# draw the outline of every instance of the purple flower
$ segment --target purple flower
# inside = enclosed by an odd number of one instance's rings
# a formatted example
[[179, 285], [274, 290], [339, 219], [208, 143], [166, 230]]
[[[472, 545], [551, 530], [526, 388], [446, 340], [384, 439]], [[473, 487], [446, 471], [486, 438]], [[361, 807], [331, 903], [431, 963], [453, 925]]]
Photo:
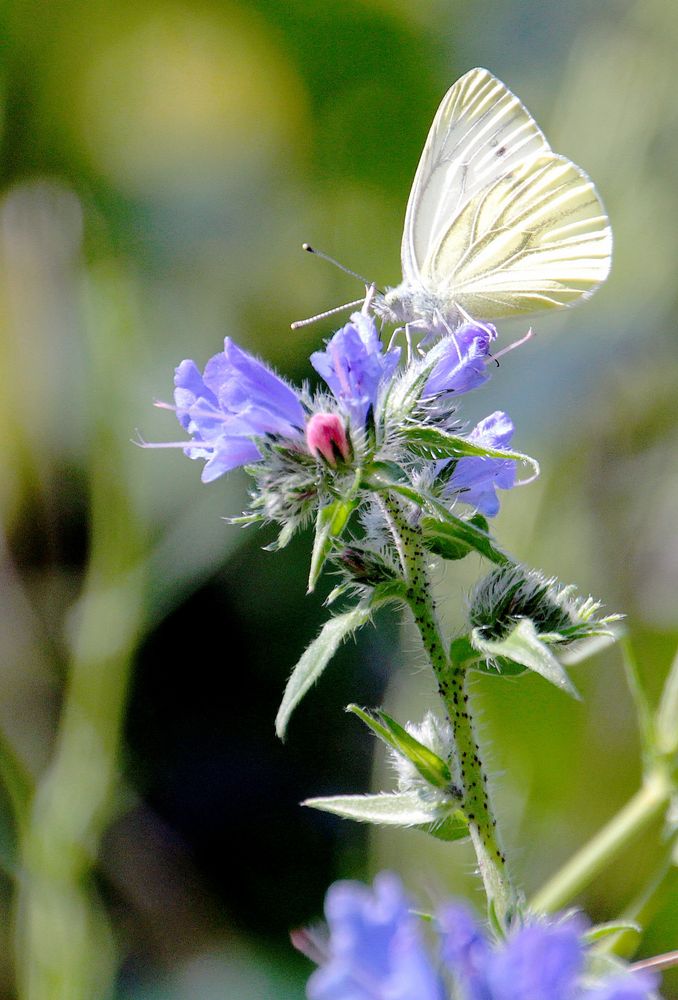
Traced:
[[433, 349], [440, 356], [429, 377], [423, 391], [425, 398], [445, 392], [460, 394], [470, 391], [485, 382], [488, 378], [487, 363], [490, 345], [497, 335], [496, 329], [491, 325], [467, 324], [442, 341]]
[[439, 910], [438, 921], [441, 937], [442, 958], [464, 1000], [649, 1000], [656, 982], [655, 977], [637, 973], [619, 972], [590, 990], [582, 986], [587, 956], [582, 935], [586, 925], [581, 918], [574, 917], [561, 921], [535, 921], [518, 928], [507, 940], [492, 947], [467, 908], [462, 904], [449, 904]]
[[443, 961], [446, 967], [455, 971], [456, 979], [464, 984], [468, 1000], [488, 1000], [489, 996], [485, 978], [485, 972], [490, 952], [489, 943], [483, 934], [469, 908], [463, 903], [452, 902], [443, 906], [438, 913], [438, 923], [441, 936], [441, 952]]
[[421, 920], [410, 912], [410, 904], [397, 877], [387, 872], [376, 877], [372, 888], [351, 882], [338, 882], [327, 891], [326, 906], [329, 938], [327, 947], [317, 944], [312, 934], [297, 933], [294, 938], [300, 949], [321, 964], [308, 981], [307, 994], [310, 1000], [443, 1000], [452, 996], [465, 1000], [651, 1000], [656, 983], [655, 976], [620, 969], [592, 985], [587, 964], [587, 948], [583, 935], [587, 924], [579, 916], [550, 920], [534, 918], [511, 932], [505, 940], [491, 941], [465, 903], [451, 902], [441, 906], [430, 930], [438, 936], [439, 971], [428, 956], [420, 932]]
[[310, 978], [307, 988], [308, 1000], [443, 1000], [444, 996], [441, 983], [425, 950], [421, 936], [419, 919], [409, 912], [409, 902], [397, 877], [386, 872], [376, 876], [373, 889], [354, 882], [338, 882], [327, 893], [325, 911], [330, 934], [328, 959]]
[[369, 409], [375, 406], [379, 388], [382, 382], [392, 376], [400, 360], [400, 347], [385, 352], [373, 319], [362, 313], [354, 313], [347, 324], [333, 335], [327, 343], [325, 351], [314, 352], [310, 359], [314, 368], [325, 381], [356, 427], [364, 426]]
[[[459, 459], [445, 489], [446, 496], [459, 494], [459, 499], [473, 506], [487, 517], [495, 516], [499, 509], [499, 501], [496, 492], [496, 488], [509, 489], [515, 485], [516, 462], [509, 459], [470, 456]], [[488, 448], [505, 449], [509, 444], [515, 428], [507, 414], [501, 411], [497, 411], [478, 423], [468, 436], [469, 441]]]
[[175, 374], [175, 399], [177, 419], [194, 440], [183, 447], [187, 457], [207, 459], [202, 474], [202, 482], [209, 482], [235, 467], [259, 460], [262, 456], [251, 438], [270, 434], [290, 438], [301, 437], [304, 425], [304, 412], [296, 392], [265, 365], [226, 338], [223, 351], [209, 360], [202, 376], [192, 360], [184, 360], [177, 368]]
[[561, 923], [537, 923], [524, 926], [510, 938], [505, 948], [494, 953], [487, 969], [487, 977], [492, 1000], [571, 1000], [575, 993], [575, 988], [584, 964], [584, 953], [581, 938], [584, 927], [578, 920], [571, 920]]

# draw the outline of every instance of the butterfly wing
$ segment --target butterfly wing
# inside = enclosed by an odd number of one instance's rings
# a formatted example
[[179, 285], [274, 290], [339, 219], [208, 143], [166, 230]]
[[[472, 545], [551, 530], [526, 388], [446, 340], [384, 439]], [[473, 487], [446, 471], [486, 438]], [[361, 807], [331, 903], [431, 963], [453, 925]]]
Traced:
[[586, 174], [567, 159], [550, 152], [532, 157], [473, 196], [449, 224], [446, 232], [423, 266], [425, 279], [443, 304], [442, 312], [458, 307], [470, 314], [488, 319], [568, 305], [589, 294], [606, 278], [610, 268], [612, 240], [608, 219], [593, 184]]
[[427, 291], [444, 316], [457, 320], [462, 311], [486, 319], [568, 305], [590, 294], [609, 274], [612, 240], [608, 219], [592, 182], [580, 168], [552, 152], [538, 126], [516, 96], [485, 69], [473, 69], [455, 83], [444, 98], [434, 120], [425, 145], [408, 202], [402, 247], [403, 283]]
[[401, 253], [404, 281], [411, 284], [419, 283], [426, 264], [457, 217], [476, 194], [532, 155], [549, 150], [549, 146], [536, 123], [515, 95], [485, 69], [477, 68], [465, 74], [448, 91], [438, 110], [428, 135], [415, 177], [407, 206]]

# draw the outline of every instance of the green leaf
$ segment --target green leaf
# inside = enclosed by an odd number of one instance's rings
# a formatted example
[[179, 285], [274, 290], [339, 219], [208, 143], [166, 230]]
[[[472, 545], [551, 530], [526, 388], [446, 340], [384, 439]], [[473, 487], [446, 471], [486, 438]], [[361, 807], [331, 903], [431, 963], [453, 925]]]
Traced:
[[678, 752], [678, 653], [675, 658], [670, 669], [664, 685], [656, 717], [656, 740], [658, 753], [672, 755]]
[[287, 683], [283, 698], [276, 719], [276, 734], [284, 740], [288, 722], [293, 711], [300, 701], [321, 675], [331, 658], [344, 640], [369, 621], [377, 602], [373, 601], [368, 605], [361, 605], [349, 611], [332, 618], [326, 622], [317, 638], [310, 644], [295, 667]]
[[528, 455], [510, 450], [491, 448], [474, 443], [467, 438], [450, 434], [436, 427], [423, 425], [411, 425], [401, 431], [401, 436], [412, 450], [423, 457], [437, 459], [471, 457], [480, 457], [505, 459], [526, 463], [532, 467], [532, 479], [540, 473], [538, 463]]
[[468, 520], [457, 517], [446, 511], [445, 519], [426, 515], [421, 521], [425, 544], [435, 553], [446, 559], [460, 559], [472, 551], [478, 552], [489, 560], [499, 565], [508, 564], [511, 560], [496, 545], [492, 537], [483, 526], [484, 519], [480, 518], [480, 525], [474, 517]]
[[429, 784], [444, 790], [449, 790], [453, 779], [447, 763], [430, 749], [408, 733], [406, 729], [380, 709], [375, 711], [376, 718], [356, 705], [352, 704], [346, 708], [355, 714], [388, 746], [409, 761]]
[[354, 499], [337, 499], [318, 510], [308, 585], [308, 594], [313, 591], [326, 560], [333, 548], [336, 540], [342, 535], [348, 523], [351, 514], [357, 503]]
[[397, 792], [372, 795], [337, 796], [308, 799], [301, 804], [352, 820], [380, 825], [420, 829], [434, 836], [448, 841], [461, 839], [468, 836], [468, 825], [460, 809], [444, 799], [426, 798], [415, 792]]
[[471, 640], [475, 648], [486, 656], [495, 659], [507, 660], [539, 674], [560, 689], [575, 697], [578, 695], [565, 670], [547, 645], [542, 642], [531, 619], [524, 618], [501, 640], [486, 640], [478, 629], [473, 630]]

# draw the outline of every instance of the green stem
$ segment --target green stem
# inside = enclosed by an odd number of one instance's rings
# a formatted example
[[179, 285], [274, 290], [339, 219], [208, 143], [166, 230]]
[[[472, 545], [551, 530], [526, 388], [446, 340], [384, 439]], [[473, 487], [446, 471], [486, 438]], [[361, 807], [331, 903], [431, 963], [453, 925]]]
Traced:
[[604, 828], [567, 862], [565, 866], [539, 890], [530, 903], [531, 909], [543, 912], [555, 911], [568, 904], [602, 870], [607, 866], [628, 842], [662, 815], [669, 803], [672, 790], [670, 775], [665, 767], [658, 765], [646, 777], [641, 788]]
[[445, 707], [453, 732], [455, 757], [458, 764], [462, 798], [462, 808], [467, 819], [489, 905], [501, 923], [508, 922], [517, 900], [506, 866], [506, 859], [498, 844], [495, 818], [492, 811], [479, 747], [475, 737], [469, 696], [466, 690], [466, 671], [449, 657], [449, 644], [443, 638], [428, 577], [426, 554], [421, 532], [410, 524], [399, 501], [391, 497], [383, 498], [383, 507], [398, 551], [407, 588], [407, 599], [438, 684], [438, 690]]

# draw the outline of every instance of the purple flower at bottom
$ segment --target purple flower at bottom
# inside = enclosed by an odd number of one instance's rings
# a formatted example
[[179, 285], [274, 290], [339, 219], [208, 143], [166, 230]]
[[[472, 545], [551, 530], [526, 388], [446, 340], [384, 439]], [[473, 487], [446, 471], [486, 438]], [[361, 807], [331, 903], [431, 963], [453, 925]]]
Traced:
[[329, 958], [310, 978], [307, 988], [308, 1000], [444, 1000], [442, 985], [426, 952], [420, 932], [420, 920], [409, 911], [410, 904], [397, 877], [385, 871], [376, 877], [372, 888], [353, 882], [337, 882], [327, 892], [325, 910], [329, 931]]
[[584, 927], [579, 920], [570, 920], [562, 923], [536, 923], [526, 925], [511, 937], [505, 948], [495, 953], [487, 969], [487, 977], [493, 1000], [514, 1000], [519, 997], [528, 1000], [571, 1000], [580, 974], [583, 970], [584, 954], [581, 939]]
[[457, 981], [464, 984], [466, 996], [465, 1000], [488, 1000], [489, 996], [484, 974], [490, 954], [490, 946], [470, 909], [463, 903], [451, 902], [440, 908], [438, 915], [438, 923], [441, 936], [441, 952], [443, 961], [446, 967], [455, 971]]
[[396, 348], [384, 352], [382, 343], [372, 317], [361, 313], [353, 313], [350, 318], [350, 322], [336, 332], [328, 342], [324, 351], [314, 352], [310, 359], [314, 368], [325, 381], [355, 426], [364, 426], [369, 409], [375, 406], [381, 383], [392, 376], [399, 362], [401, 350]]
[[465, 904], [454, 903], [442, 907], [438, 915], [442, 958], [463, 1000], [649, 1000], [656, 983], [655, 977], [640, 973], [617, 972], [591, 989], [583, 987], [587, 948], [582, 937], [587, 925], [579, 915], [562, 920], [535, 920], [517, 929], [504, 941], [492, 947]]
[[376, 877], [372, 888], [353, 882], [339, 882], [330, 888], [325, 901], [329, 936], [327, 946], [315, 946], [311, 934], [296, 934], [297, 946], [321, 965], [311, 976], [307, 988], [308, 1000], [452, 1000], [560, 1000], [657, 1000], [655, 975], [620, 968], [592, 983], [587, 965], [586, 922], [579, 915], [550, 920], [535, 918], [510, 931], [506, 940], [491, 940], [465, 903], [453, 901], [441, 906], [429, 929], [437, 939], [438, 963], [429, 958], [421, 932], [424, 923], [410, 911], [410, 904], [396, 875], [384, 872]]
[[252, 438], [269, 434], [298, 439], [303, 434], [304, 412], [296, 392], [265, 365], [226, 338], [223, 351], [209, 360], [202, 376], [192, 360], [184, 360], [175, 371], [175, 399], [177, 419], [194, 440], [183, 448], [187, 457], [207, 459], [201, 477], [203, 482], [210, 482], [231, 469], [260, 459], [261, 455]]
[[[515, 485], [516, 461], [509, 459], [470, 456], [459, 459], [445, 489], [446, 496], [459, 495], [459, 499], [473, 506], [487, 517], [495, 516], [499, 509], [499, 500], [496, 493], [496, 488], [509, 489]], [[514, 431], [514, 426], [507, 414], [501, 411], [497, 411], [478, 423], [468, 436], [469, 441], [488, 448], [505, 449], [510, 442]]]
[[466, 324], [438, 344], [433, 351], [440, 356], [432, 370], [423, 391], [423, 396], [428, 397], [448, 392], [458, 394], [464, 393], [481, 385], [488, 379], [487, 362], [491, 342], [498, 336], [493, 325]]

